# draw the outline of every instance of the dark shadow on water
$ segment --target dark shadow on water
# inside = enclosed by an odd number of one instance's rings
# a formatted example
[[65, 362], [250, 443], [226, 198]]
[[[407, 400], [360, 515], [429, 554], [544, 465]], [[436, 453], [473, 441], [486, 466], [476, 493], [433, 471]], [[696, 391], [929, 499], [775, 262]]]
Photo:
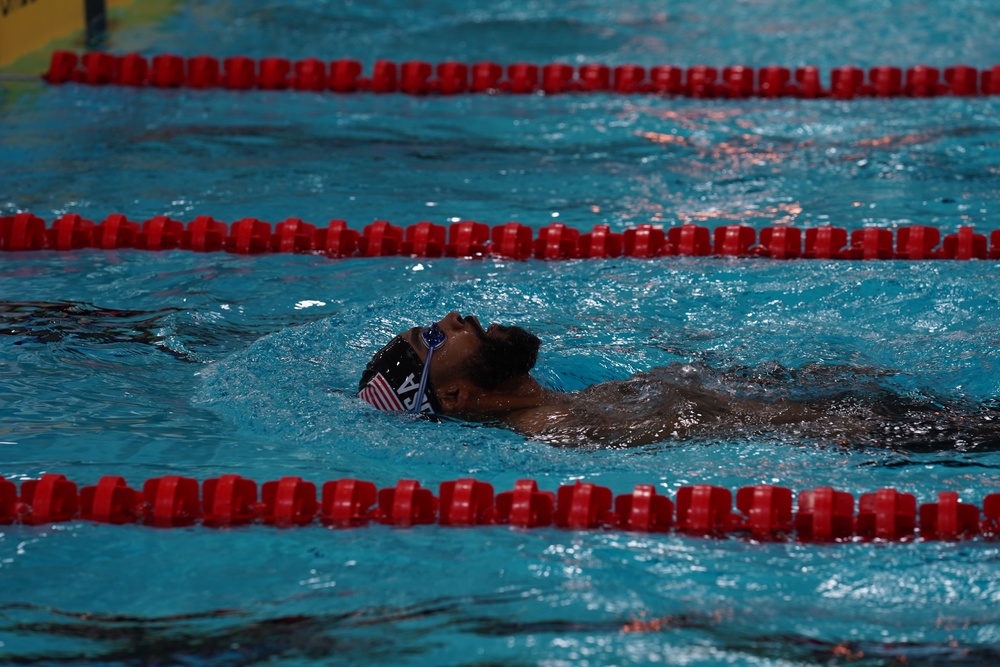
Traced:
[[137, 342], [151, 343], [160, 342], [155, 331], [164, 316], [181, 310], [176, 308], [165, 308], [152, 311], [105, 309], [84, 303], [66, 302], [15, 302], [5, 301], [0, 303], [0, 335], [12, 336], [40, 343], [58, 342], [70, 338], [96, 343]]
[[151, 347], [180, 361], [197, 363], [226, 354], [259, 338], [289, 326], [292, 322], [280, 321], [249, 324], [222, 320], [210, 323], [191, 320], [190, 311], [183, 308], [169, 307], [152, 310], [129, 310], [105, 308], [82, 302], [30, 302], [0, 301], [0, 335], [14, 338], [14, 345], [60, 345], [67, 349], [78, 347], [138, 345]]
[[[729, 612], [690, 611], [652, 618], [612, 615], [597, 619], [548, 618], [543, 620], [515, 620], [502, 607], [484, 615], [482, 608], [526, 601], [524, 591], [503, 594], [438, 598], [402, 607], [374, 606], [333, 613], [287, 615], [248, 620], [253, 614], [245, 610], [215, 610], [202, 613], [159, 617], [141, 617], [68, 612], [24, 604], [0, 605], [0, 631], [8, 636], [39, 636], [86, 642], [87, 648], [77, 652], [14, 654], [0, 650], [0, 665], [174, 665], [178, 664], [245, 665], [265, 663], [277, 659], [313, 660], [320, 664], [392, 664], [439, 649], [458, 632], [466, 637], [456, 640], [466, 647], [478, 637], [483, 641], [531, 638], [543, 647], [547, 638], [604, 636], [615, 642], [649, 640], [650, 635], [663, 635], [662, 648], [681, 651], [685, 646], [711, 647], [736, 662], [753, 656], [765, 660], [787, 660], [826, 665], [1000, 665], [1000, 646], [963, 644], [957, 641], [905, 642], [824, 639], [793, 633], [760, 633]], [[530, 664], [515, 660], [471, 660], [452, 663], [478, 666]], [[54, 616], [59, 620], [15, 621], [17, 614]]]

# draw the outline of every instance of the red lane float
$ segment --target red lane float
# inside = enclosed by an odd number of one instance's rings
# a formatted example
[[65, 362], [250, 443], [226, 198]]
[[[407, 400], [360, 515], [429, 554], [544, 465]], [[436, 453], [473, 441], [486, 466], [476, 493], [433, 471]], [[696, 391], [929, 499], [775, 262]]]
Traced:
[[441, 482], [437, 496], [415, 480], [400, 480], [395, 486], [379, 489], [371, 482], [354, 479], [328, 481], [319, 486], [294, 475], [260, 484], [235, 474], [203, 480], [174, 475], [146, 480], [141, 490], [132, 489], [121, 476], [104, 476], [94, 485], [80, 488], [61, 474], [48, 473], [37, 480], [24, 480], [19, 487], [0, 476], [0, 523], [38, 525], [81, 519], [98, 523], [117, 524], [134, 523], [163, 528], [203, 525], [211, 528], [255, 523], [287, 528], [319, 524], [340, 528], [357, 527], [375, 523], [404, 527], [424, 525], [467, 526], [504, 525], [519, 528], [555, 527], [573, 530], [618, 529], [645, 533], [674, 531], [692, 536], [743, 537], [759, 541], [790, 540], [805, 542], [959, 540], [981, 536], [988, 539], [1000, 538], [1000, 493], [987, 494], [981, 507], [961, 502], [956, 491], [941, 491], [935, 501], [918, 505], [915, 496], [889, 487], [861, 495], [856, 505], [853, 494], [826, 486], [799, 492], [794, 510], [792, 489], [764, 484], [743, 487], [735, 491], [703, 483], [679, 488], [674, 499], [658, 494], [655, 485], [637, 484], [630, 493], [614, 496], [608, 487], [581, 481], [559, 487], [556, 492], [540, 491], [535, 479], [518, 480], [512, 490], [495, 494], [492, 484], [469, 478]]
[[100, 85], [207, 88], [311, 91], [397, 93], [413, 95], [478, 93], [547, 94], [601, 92], [625, 94], [662, 94], [698, 98], [797, 97], [806, 99], [829, 98], [848, 100], [864, 97], [915, 97], [1000, 95], [1000, 64], [982, 70], [962, 64], [941, 69], [921, 64], [910, 67], [876, 66], [867, 70], [847, 65], [830, 70], [828, 87], [823, 85], [820, 70], [814, 66], [791, 68], [773, 65], [756, 69], [742, 64], [725, 67], [659, 65], [649, 68], [631, 64], [614, 67], [589, 62], [576, 67], [566, 63], [545, 64], [480, 62], [476, 63], [410, 61], [399, 63], [383, 60], [374, 61], [370, 75], [365, 77], [361, 62], [344, 58], [328, 62], [313, 57], [293, 62], [281, 57], [266, 57], [256, 61], [240, 55], [221, 60], [205, 54], [186, 58], [173, 54], [159, 54], [149, 59], [134, 53], [118, 56], [102, 52], [89, 52], [80, 56], [70, 51], [55, 51], [43, 79], [51, 84], [78, 83]]
[[68, 480], [62, 474], [46, 474], [39, 480], [27, 480], [22, 482], [20, 500], [23, 505], [20, 509], [22, 522], [31, 525], [39, 525], [69, 520], [78, 513], [78, 497], [76, 484]]
[[555, 508], [555, 494], [547, 491], [539, 491], [535, 480], [519, 480], [512, 491], [502, 492], [496, 496], [496, 522], [500, 524], [508, 524], [515, 527], [528, 528], [551, 525]]
[[273, 226], [256, 218], [243, 218], [229, 225], [207, 216], [198, 216], [187, 224], [159, 215], [140, 224], [116, 213], [96, 224], [76, 214], [65, 214], [47, 227], [44, 220], [28, 212], [0, 218], [0, 251], [79, 250], [86, 248], [160, 250], [180, 249], [201, 252], [226, 252], [238, 254], [293, 253], [323, 254], [329, 257], [497, 257], [513, 259], [561, 260], [583, 258], [702, 256], [873, 260], [1000, 259], [1000, 230], [994, 230], [987, 236], [966, 225], [945, 236], [935, 227], [912, 225], [891, 229], [868, 227], [851, 231], [830, 225], [802, 230], [791, 226], [765, 227], [758, 232], [748, 225], [732, 224], [710, 229], [691, 223], [666, 227], [644, 223], [617, 234], [606, 224], [595, 225], [591, 231], [584, 233], [557, 222], [536, 230], [515, 221], [492, 227], [476, 221], [459, 221], [446, 226], [426, 221], [404, 228], [380, 219], [358, 231], [350, 229], [344, 220], [333, 219], [324, 227], [291, 217]]

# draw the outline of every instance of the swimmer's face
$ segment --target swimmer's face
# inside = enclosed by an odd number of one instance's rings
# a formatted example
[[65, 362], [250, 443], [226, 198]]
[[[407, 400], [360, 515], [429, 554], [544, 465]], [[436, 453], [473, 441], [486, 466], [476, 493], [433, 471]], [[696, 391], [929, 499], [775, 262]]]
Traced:
[[528, 374], [536, 360], [541, 340], [520, 327], [492, 324], [484, 329], [477, 318], [452, 312], [436, 323], [437, 333], [443, 335], [443, 343], [436, 345], [428, 363], [428, 348], [421, 335], [426, 329], [417, 327], [401, 333], [373, 356], [360, 379], [358, 396], [378, 409], [385, 411], [407, 411], [415, 409], [420, 379], [425, 368], [429, 374], [421, 410], [461, 417], [474, 418], [497, 412], [498, 399], [510, 398], [526, 382], [533, 382]]
[[[484, 328], [475, 316], [462, 316], [456, 312], [451, 312], [438, 322], [438, 328], [447, 336], [444, 345], [435, 351], [431, 361], [430, 378], [433, 385], [439, 387], [457, 380], [469, 380], [482, 387], [492, 387], [519, 373], [527, 373], [535, 363], [540, 340], [520, 327], [505, 326], [494, 323]], [[400, 334], [415, 350], [423, 363], [426, 359], [428, 350], [420, 338], [423, 327], [415, 327]]]

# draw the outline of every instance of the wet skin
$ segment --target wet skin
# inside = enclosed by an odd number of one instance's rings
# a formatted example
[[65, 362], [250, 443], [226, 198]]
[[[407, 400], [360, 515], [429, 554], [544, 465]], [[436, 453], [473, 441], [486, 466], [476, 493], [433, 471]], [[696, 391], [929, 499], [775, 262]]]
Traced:
[[[717, 370], [701, 364], [673, 364], [637, 374], [628, 379], [600, 383], [575, 392], [558, 392], [541, 387], [528, 373], [522, 373], [496, 388], [482, 389], [465, 378], [470, 364], [489, 338], [503, 339], [508, 328], [493, 323], [484, 329], [476, 318], [452, 312], [437, 323], [448, 339], [432, 356], [430, 377], [439, 395], [461, 386], [462, 401], [442, 400], [443, 412], [452, 417], [504, 426], [528, 437], [563, 446], [627, 447], [659, 442], [703, 437], [722, 438], [736, 435], [777, 434], [841, 445], [854, 444], [899, 446], [906, 449], [936, 449], [952, 447], [956, 441], [971, 443], [971, 449], [1000, 449], [1000, 412], [993, 406], [970, 411], [965, 407], [944, 405], [933, 397], [903, 397], [878, 382], [891, 373], [840, 366], [817, 365], [796, 369], [772, 368]], [[424, 328], [416, 327], [402, 334], [424, 361], [428, 350], [419, 337]]]

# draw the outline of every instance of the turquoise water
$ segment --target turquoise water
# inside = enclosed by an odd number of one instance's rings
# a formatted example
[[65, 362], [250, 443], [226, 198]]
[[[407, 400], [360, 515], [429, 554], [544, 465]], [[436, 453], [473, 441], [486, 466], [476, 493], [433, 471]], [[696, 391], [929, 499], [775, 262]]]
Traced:
[[[664, 495], [695, 482], [737, 487], [764, 482], [801, 490], [829, 484], [856, 495], [890, 485], [928, 502], [947, 489], [976, 504], [1000, 488], [996, 448], [916, 432], [904, 441], [838, 443], [777, 433], [744, 433], [630, 449], [556, 448], [500, 429], [409, 420], [375, 413], [353, 396], [359, 372], [373, 351], [396, 332], [454, 310], [531, 328], [544, 342], [536, 375], [545, 385], [567, 391], [679, 361], [735, 370], [722, 378], [735, 391], [773, 391], [785, 368], [841, 367], [893, 372], [877, 382], [892, 393], [969, 411], [1000, 396], [997, 262], [848, 262], [691, 259], [530, 262], [207, 255], [182, 252], [83, 251], [0, 255], [0, 476], [17, 481], [59, 471], [83, 486], [113, 473], [133, 484], [171, 473], [203, 479], [231, 472], [262, 482], [293, 474], [317, 482], [354, 476], [384, 487], [409, 477], [434, 490], [443, 481], [472, 475], [504, 491], [525, 477], [550, 490], [582, 478], [626, 494], [636, 483], [654, 483]], [[807, 545], [594, 531], [420, 528], [168, 530], [71, 522], [40, 527], [0, 526], [0, 664], [386, 664], [439, 665], [804, 664], [996, 664], [1000, 642], [997, 542]], [[393, 96], [164, 91], [0, 83], [0, 214], [29, 210], [49, 221], [60, 214], [194, 217], [327, 220], [341, 217], [358, 229], [377, 217], [402, 225], [455, 219], [623, 228], [640, 222], [816, 226], [931, 224], [948, 233], [971, 223], [980, 234], [997, 228], [1000, 121], [995, 100], [703, 101], [611, 96], [417, 98]], [[188, 2], [159, 24], [113, 34], [108, 49], [158, 52], [444, 60], [753, 64], [994, 64], [998, 14], [990, 3], [967, 2], [920, 10], [907, 3], [853, 3], [819, 8], [782, 3], [641, 3], [618, 9], [601, 3], [385, 4]]]

